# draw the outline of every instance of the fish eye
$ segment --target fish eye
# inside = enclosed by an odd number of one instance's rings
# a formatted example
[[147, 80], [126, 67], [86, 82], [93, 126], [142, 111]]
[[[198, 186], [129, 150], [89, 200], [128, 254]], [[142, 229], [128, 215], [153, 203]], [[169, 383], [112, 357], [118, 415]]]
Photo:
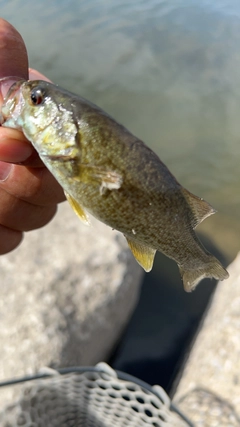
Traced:
[[30, 96], [31, 100], [33, 105], [38, 105], [42, 104], [42, 103], [44, 99], [44, 95], [43, 91], [39, 88], [36, 88], [32, 90]]

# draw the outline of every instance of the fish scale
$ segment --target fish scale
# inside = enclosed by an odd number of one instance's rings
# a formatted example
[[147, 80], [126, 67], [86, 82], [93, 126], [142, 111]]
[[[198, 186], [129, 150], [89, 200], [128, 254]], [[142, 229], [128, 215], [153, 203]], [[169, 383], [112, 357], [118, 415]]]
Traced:
[[43, 81], [17, 81], [9, 90], [2, 107], [2, 126], [20, 129], [33, 145], [44, 163], [64, 189], [68, 201], [81, 220], [88, 223], [87, 212], [111, 227], [123, 233], [135, 258], [146, 271], [151, 271], [156, 250], [161, 251], [167, 256], [175, 260], [179, 267], [185, 291], [192, 291], [205, 276], [221, 280], [228, 278], [228, 273], [218, 260], [206, 250], [196, 235], [194, 229], [197, 225], [215, 211], [208, 203], [183, 188], [156, 154], [123, 126], [94, 104], [53, 84]]

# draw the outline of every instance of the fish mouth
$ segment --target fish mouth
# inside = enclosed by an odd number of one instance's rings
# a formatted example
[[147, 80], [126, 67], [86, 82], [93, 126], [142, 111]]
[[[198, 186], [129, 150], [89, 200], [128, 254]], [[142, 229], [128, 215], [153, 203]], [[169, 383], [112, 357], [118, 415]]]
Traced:
[[20, 87], [22, 84], [22, 83], [26, 81], [27, 80], [21, 79], [19, 79], [19, 80], [13, 83], [10, 87], [4, 99], [4, 103], [5, 102], [10, 98], [13, 96], [14, 96], [15, 92], [17, 92]]
[[0, 114], [0, 125], [4, 125], [8, 120], [9, 119], [13, 119], [19, 115], [23, 102], [23, 100], [20, 89], [22, 85], [26, 80], [20, 79], [12, 84], [9, 89], [4, 99]]

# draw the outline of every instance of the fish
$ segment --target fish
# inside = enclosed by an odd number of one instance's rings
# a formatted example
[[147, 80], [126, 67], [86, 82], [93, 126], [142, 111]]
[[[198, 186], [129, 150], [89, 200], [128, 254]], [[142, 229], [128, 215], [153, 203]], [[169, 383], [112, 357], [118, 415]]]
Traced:
[[195, 228], [206, 218], [216, 212], [205, 200], [196, 196], [183, 187], [156, 154], [144, 143], [95, 104], [54, 84], [39, 80], [19, 80], [11, 86], [2, 105], [0, 124], [6, 127], [20, 129], [36, 150], [45, 165], [63, 188], [67, 199], [73, 210], [84, 223], [89, 224], [89, 213], [107, 225], [123, 234], [137, 262], [148, 272], [152, 269], [156, 250], [177, 262], [185, 291], [191, 292], [203, 278], [222, 280], [228, 278], [228, 272], [218, 260], [207, 251], [195, 233]]

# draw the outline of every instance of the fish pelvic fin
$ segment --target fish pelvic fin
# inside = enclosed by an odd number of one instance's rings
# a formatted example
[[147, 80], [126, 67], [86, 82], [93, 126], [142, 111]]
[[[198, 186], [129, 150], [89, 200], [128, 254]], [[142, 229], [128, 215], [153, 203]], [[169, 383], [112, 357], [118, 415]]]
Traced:
[[143, 244], [142, 243], [125, 236], [125, 237], [132, 252], [136, 260], [146, 272], [147, 272], [151, 271], [153, 264], [156, 251], [156, 250], [149, 247]]
[[229, 273], [227, 271], [215, 257], [209, 254], [209, 261], [205, 263], [201, 266], [195, 269], [186, 269], [180, 265], [179, 268], [180, 272], [183, 282], [185, 292], [190, 292], [194, 290], [200, 281], [205, 278], [213, 278], [221, 281], [226, 279], [229, 277]]
[[187, 202], [191, 209], [193, 215], [191, 223], [192, 227], [195, 228], [206, 218], [211, 215], [217, 212], [216, 211], [208, 202], [207, 202], [203, 199], [198, 197], [191, 193], [187, 190], [183, 188], [182, 192]]
[[67, 199], [67, 200], [74, 211], [81, 220], [83, 222], [87, 225], [90, 225], [90, 222], [88, 217], [84, 210], [78, 202], [70, 195], [65, 190], [65, 195]]

